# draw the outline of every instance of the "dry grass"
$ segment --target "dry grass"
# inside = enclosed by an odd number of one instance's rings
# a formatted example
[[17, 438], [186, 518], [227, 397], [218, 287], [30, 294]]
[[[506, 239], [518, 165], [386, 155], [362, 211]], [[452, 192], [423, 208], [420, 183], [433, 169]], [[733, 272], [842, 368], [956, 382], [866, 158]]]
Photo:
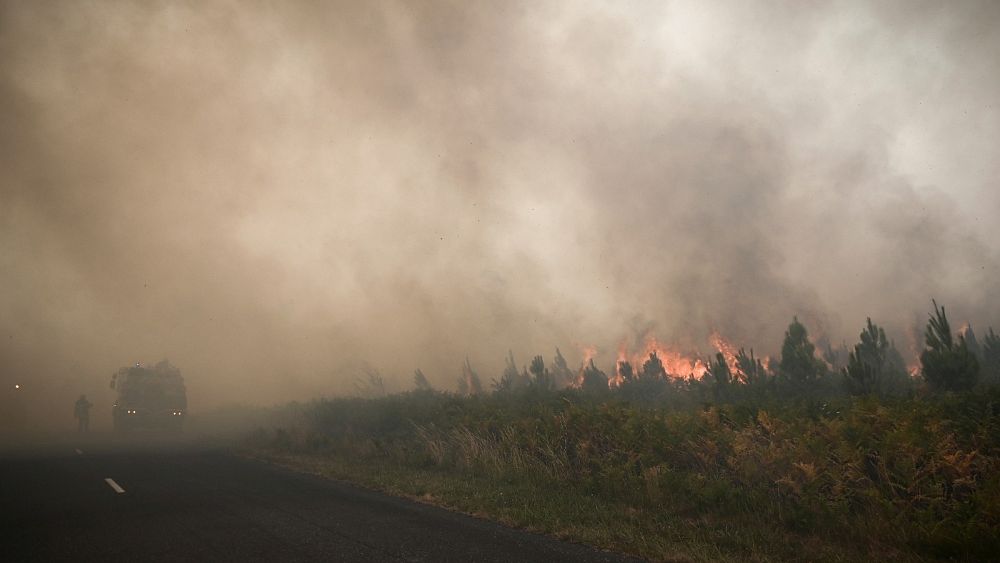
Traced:
[[532, 529], [606, 548], [662, 560], [828, 560], [945, 558], [983, 560], [1000, 551], [996, 529], [1000, 528], [1000, 401], [996, 394], [882, 404], [872, 400], [844, 400], [831, 404], [709, 407], [693, 411], [642, 410], [619, 402], [591, 402], [564, 395], [541, 396], [517, 405], [504, 398], [464, 399], [441, 395], [407, 395], [368, 401], [320, 402], [304, 410], [305, 416], [285, 428], [260, 431], [250, 443], [254, 450], [296, 467], [316, 466], [322, 473]]

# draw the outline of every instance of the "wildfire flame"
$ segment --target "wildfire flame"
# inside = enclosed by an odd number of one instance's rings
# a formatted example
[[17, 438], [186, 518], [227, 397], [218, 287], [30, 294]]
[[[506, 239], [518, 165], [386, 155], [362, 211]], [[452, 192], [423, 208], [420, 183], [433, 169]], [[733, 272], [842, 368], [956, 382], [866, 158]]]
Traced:
[[912, 359], [907, 365], [907, 371], [911, 377], [915, 378], [919, 376], [921, 371], [919, 359], [922, 347], [918, 342], [918, 334], [915, 330], [907, 331], [907, 337], [909, 352]]
[[663, 344], [654, 337], [650, 336], [646, 341], [642, 351], [629, 357], [626, 350], [625, 354], [635, 373], [641, 372], [643, 366], [654, 353], [662, 363], [668, 377], [676, 379], [683, 379], [689, 376], [693, 376], [700, 379], [708, 369], [700, 358], [685, 355], [676, 349]]
[[597, 347], [592, 345], [585, 346], [581, 346], [581, 351], [582, 359], [580, 368], [575, 379], [571, 384], [571, 387], [578, 388], [582, 388], [584, 383], [585, 378], [584, 374], [587, 367], [597, 355], [598, 351]]
[[623, 363], [628, 361], [627, 346], [623, 341], [618, 348], [615, 367], [615, 375], [610, 378], [608, 384], [610, 388], [620, 387], [625, 381], [625, 375], [622, 370], [623, 366]]
[[714, 348], [722, 354], [732, 374], [738, 374], [740, 371], [736, 360], [737, 356], [737, 351], [736, 346], [724, 339], [718, 331], [713, 331], [709, 337], [709, 341]]
[[[698, 355], [683, 352], [676, 347], [664, 344], [651, 335], [639, 350], [630, 351], [627, 341], [621, 342], [618, 348], [614, 373], [609, 379], [608, 384], [611, 388], [619, 387], [626, 382], [626, 374], [622, 371], [626, 362], [631, 366], [633, 378], [640, 374], [644, 365], [654, 353], [661, 362], [668, 376], [673, 379], [685, 379], [689, 378], [702, 379], [708, 372], [708, 363]], [[717, 331], [712, 331], [708, 340], [711, 347], [721, 353], [730, 369], [734, 374], [738, 373], [736, 358], [737, 347], [727, 340]], [[596, 356], [596, 348], [592, 346], [582, 347], [583, 363], [581, 370]]]

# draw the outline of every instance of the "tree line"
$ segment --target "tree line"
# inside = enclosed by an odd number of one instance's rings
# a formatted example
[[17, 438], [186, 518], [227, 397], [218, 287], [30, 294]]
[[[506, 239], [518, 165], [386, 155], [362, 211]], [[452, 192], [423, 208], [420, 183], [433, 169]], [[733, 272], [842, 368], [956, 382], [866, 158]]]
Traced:
[[[968, 391], [978, 386], [1000, 385], [1000, 338], [990, 326], [980, 343], [971, 328], [958, 332], [953, 331], [944, 307], [932, 300], [933, 308], [924, 331], [924, 346], [919, 358], [919, 374], [909, 374], [903, 356], [881, 327], [868, 318], [853, 349], [835, 350], [829, 347], [818, 352], [804, 325], [795, 316], [785, 332], [779, 359], [765, 361], [743, 347], [731, 359], [719, 352], [709, 360], [706, 373], [700, 379], [688, 374], [670, 374], [654, 350], [637, 366], [626, 360], [617, 361], [611, 377], [590, 359], [574, 372], [558, 348], [549, 366], [540, 354], [519, 369], [512, 352], [508, 352], [503, 372], [486, 387], [466, 357], [458, 383], [458, 394], [477, 395], [490, 390], [495, 393], [544, 392], [572, 386], [587, 394], [617, 393], [628, 399], [643, 401], [677, 400], [683, 396], [716, 402], [727, 402], [750, 398], [802, 396], [817, 397], [844, 394], [859, 396], [902, 397], [921, 391], [936, 393]], [[417, 368], [413, 379], [417, 391], [432, 391], [433, 387], [422, 371]]]

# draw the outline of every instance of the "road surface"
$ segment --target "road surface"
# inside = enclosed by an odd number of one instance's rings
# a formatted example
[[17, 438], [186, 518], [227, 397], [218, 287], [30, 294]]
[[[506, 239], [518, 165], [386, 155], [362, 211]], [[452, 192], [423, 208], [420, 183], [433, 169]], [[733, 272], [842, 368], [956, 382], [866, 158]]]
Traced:
[[4, 561], [370, 561], [592, 562], [625, 560], [619, 556], [512, 529], [456, 513], [230, 455], [220, 448], [176, 442], [131, 442], [126, 444], [90, 437], [0, 451], [0, 552]]

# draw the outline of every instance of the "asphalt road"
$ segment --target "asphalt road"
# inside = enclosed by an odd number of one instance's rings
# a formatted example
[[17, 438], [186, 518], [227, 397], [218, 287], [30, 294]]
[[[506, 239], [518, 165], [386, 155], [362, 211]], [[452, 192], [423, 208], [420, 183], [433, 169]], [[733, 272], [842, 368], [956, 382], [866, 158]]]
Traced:
[[623, 561], [621, 557], [432, 507], [230, 455], [220, 448], [174, 441], [142, 440], [123, 443], [92, 437], [10, 448], [0, 452], [0, 559], [6, 561], [389, 561], [576, 562]]

